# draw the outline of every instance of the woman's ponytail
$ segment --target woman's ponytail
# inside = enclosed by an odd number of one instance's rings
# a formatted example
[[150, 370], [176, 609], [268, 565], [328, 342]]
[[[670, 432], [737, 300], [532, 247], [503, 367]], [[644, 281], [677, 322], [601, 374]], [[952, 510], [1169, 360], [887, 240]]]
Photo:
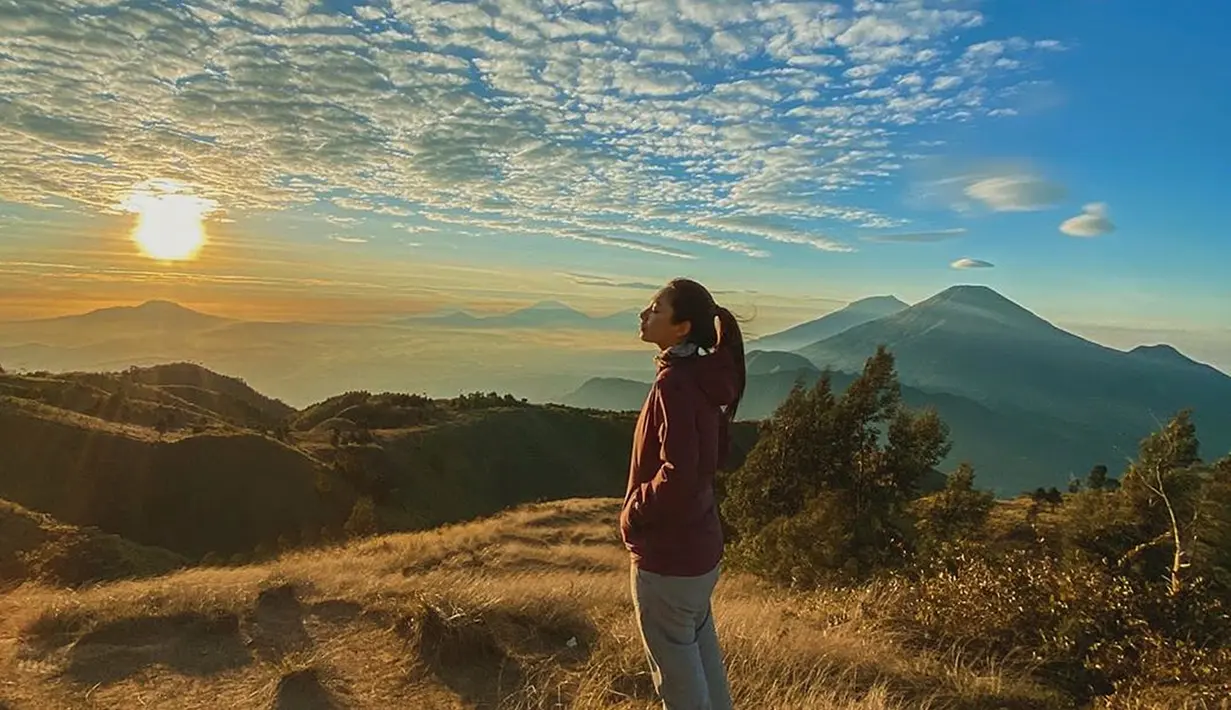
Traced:
[[737, 390], [734, 398], [726, 410], [726, 415], [728, 422], [733, 422], [746, 387], [746, 365], [745, 350], [742, 332], [734, 315], [726, 307], [716, 306], [715, 311], [719, 326], [717, 336], [716, 349], [728, 353], [732, 359], [736, 370]]

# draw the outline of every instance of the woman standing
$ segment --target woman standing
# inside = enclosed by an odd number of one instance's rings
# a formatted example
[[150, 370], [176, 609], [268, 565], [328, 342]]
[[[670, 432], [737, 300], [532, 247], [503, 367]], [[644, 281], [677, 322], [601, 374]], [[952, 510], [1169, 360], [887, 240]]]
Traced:
[[640, 414], [634, 435], [627, 493], [620, 518], [621, 536], [632, 557], [632, 593], [637, 620], [655, 685], [666, 710], [730, 710], [732, 702], [711, 609], [711, 597], [718, 578], [724, 543], [714, 492], [714, 477], [729, 448], [729, 431], [746, 383], [743, 337], [733, 314], [716, 304], [709, 291], [694, 281], [676, 278], [660, 291], [641, 315], [640, 339], [658, 346], [658, 373]]

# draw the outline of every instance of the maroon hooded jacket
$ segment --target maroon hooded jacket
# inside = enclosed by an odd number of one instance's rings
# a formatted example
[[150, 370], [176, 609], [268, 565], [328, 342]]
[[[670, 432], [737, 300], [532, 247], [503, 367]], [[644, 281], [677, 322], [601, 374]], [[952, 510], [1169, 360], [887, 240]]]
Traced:
[[638, 568], [658, 574], [673, 576], [699, 576], [712, 570], [722, 559], [724, 541], [714, 493], [715, 474], [728, 449], [728, 432], [722, 406], [730, 405], [736, 397], [738, 384], [735, 362], [729, 353], [720, 348], [711, 354], [669, 358], [660, 362], [658, 374], [641, 411], [634, 434], [627, 492], [620, 518], [621, 536]]

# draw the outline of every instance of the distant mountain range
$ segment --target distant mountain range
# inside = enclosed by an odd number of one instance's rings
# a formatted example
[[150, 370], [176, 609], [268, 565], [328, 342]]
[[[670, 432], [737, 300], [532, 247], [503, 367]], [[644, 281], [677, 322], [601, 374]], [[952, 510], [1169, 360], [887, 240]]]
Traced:
[[[1082, 476], [1096, 463], [1105, 463], [1115, 470], [1136, 452], [1137, 442], [1182, 408], [1191, 408], [1208, 457], [1231, 451], [1231, 377], [1206, 364], [1195, 362], [1169, 345], [1144, 346], [1125, 352], [1099, 345], [1062, 330], [992, 290], [981, 286], [956, 286], [911, 307], [888, 297], [866, 300], [812, 322], [751, 342], [750, 347], [760, 348], [766, 343], [794, 343], [809, 333], [831, 334], [788, 353], [752, 349], [748, 354], [748, 389], [740, 416], [759, 419], [772, 414], [797, 380], [811, 386], [824, 368], [832, 369], [835, 388], [843, 390], [881, 343], [894, 353], [906, 404], [916, 407], [934, 407], [949, 425], [954, 446], [947, 465], [969, 460], [979, 471], [982, 483], [1005, 496], [1041, 485], [1060, 485], [1070, 476]], [[562, 400], [573, 406], [620, 410], [639, 408], [649, 383], [617, 378], [595, 378]], [[869, 305], [887, 314], [868, 319]]]
[[[0, 321], [0, 366], [8, 370], [106, 371], [176, 362], [194, 362], [216, 371], [239, 374], [260, 390], [299, 407], [344, 390], [417, 392], [446, 398], [468, 391], [501, 391], [536, 400], [570, 390], [595, 373], [625, 374], [642, 370], [651, 359], [636, 337], [637, 315], [632, 311], [595, 318], [558, 303], [543, 303], [516, 312], [488, 317], [449, 313], [409, 319], [399, 323], [356, 323], [236, 320], [212, 315], [166, 301], [151, 301], [137, 305], [100, 309], [77, 315], [35, 320]], [[492, 341], [492, 332], [515, 329], [518, 335]], [[626, 344], [637, 352], [608, 349], [599, 343]], [[587, 348], [561, 347], [585, 339]]]
[[395, 324], [407, 326], [426, 324], [442, 327], [467, 328], [488, 328], [492, 329], [509, 328], [573, 329], [586, 330], [623, 330], [635, 334], [638, 323], [638, 310], [622, 311], [604, 316], [592, 316], [557, 301], [543, 301], [528, 307], [507, 313], [489, 316], [477, 316], [464, 311], [456, 311], [410, 317], [397, 320]]

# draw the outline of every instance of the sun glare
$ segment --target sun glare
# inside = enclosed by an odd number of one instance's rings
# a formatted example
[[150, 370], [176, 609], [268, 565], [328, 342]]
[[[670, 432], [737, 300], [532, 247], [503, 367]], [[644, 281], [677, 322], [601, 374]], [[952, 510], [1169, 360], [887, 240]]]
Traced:
[[215, 201], [194, 194], [190, 185], [172, 180], [149, 180], [136, 186], [132, 192], [120, 205], [122, 209], [137, 214], [138, 220], [131, 237], [148, 257], [160, 260], [185, 260], [194, 258], [207, 241], [203, 218], [218, 207]]

